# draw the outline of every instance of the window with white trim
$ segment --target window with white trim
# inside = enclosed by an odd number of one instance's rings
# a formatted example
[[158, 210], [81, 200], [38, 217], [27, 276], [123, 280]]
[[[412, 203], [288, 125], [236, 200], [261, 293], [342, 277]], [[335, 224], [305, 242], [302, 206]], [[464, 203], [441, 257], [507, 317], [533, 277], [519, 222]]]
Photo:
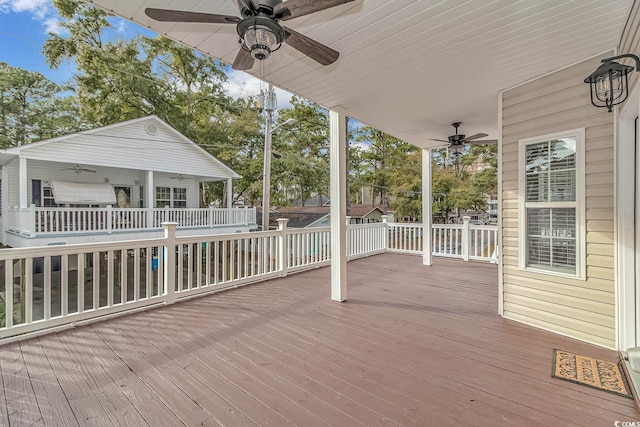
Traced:
[[520, 239], [520, 267], [528, 269], [578, 277], [584, 277], [584, 228], [582, 224], [584, 204], [584, 128], [560, 133], [519, 141]]
[[42, 206], [47, 207], [57, 207], [59, 206], [55, 201], [53, 193], [51, 186], [47, 183], [43, 183], [42, 194], [42, 198], [43, 202]]
[[156, 187], [156, 208], [163, 208], [167, 206], [174, 208], [186, 208], [187, 204], [187, 193], [186, 188], [173, 187]]

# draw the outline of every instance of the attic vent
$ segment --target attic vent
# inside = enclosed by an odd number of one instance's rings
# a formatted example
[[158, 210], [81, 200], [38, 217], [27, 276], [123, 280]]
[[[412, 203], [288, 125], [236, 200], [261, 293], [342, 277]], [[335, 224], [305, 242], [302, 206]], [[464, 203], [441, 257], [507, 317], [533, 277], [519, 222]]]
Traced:
[[158, 130], [156, 126], [152, 123], [146, 123], [145, 126], [145, 131], [150, 135], [156, 135]]

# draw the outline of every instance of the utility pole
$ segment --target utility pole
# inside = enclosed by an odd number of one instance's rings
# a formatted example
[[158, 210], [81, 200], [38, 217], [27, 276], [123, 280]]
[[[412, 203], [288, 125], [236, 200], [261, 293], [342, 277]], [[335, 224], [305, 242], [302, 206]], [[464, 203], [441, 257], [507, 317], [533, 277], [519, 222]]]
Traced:
[[[270, 182], [271, 168], [272, 146], [272, 138], [273, 132], [282, 126], [294, 122], [295, 118], [290, 118], [273, 128], [273, 114], [276, 109], [276, 96], [270, 83], [269, 88], [267, 92], [260, 95], [260, 107], [266, 114], [265, 139], [264, 157], [263, 180], [262, 215], [262, 227], [263, 231], [269, 231], [270, 193]], [[280, 157], [277, 153], [275, 157]]]
[[272, 130], [273, 113], [276, 108], [276, 98], [272, 84], [269, 84], [268, 91], [260, 96], [262, 101], [260, 106], [266, 114], [265, 140], [264, 157], [263, 180], [262, 213], [262, 231], [269, 231], [270, 190], [271, 158]]

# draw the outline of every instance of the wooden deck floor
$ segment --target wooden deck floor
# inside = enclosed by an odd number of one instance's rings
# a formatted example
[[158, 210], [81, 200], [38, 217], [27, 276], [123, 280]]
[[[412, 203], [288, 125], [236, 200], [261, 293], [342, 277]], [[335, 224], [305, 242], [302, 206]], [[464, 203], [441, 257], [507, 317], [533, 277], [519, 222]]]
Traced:
[[75, 425], [160, 426], [199, 425], [342, 426], [408, 425], [429, 426], [463, 425], [496, 426], [563, 425], [612, 426], [614, 422], [640, 420], [632, 400], [551, 378], [552, 347], [616, 361], [616, 353], [497, 317], [497, 267], [490, 264], [437, 259], [432, 267], [422, 267], [420, 257], [386, 254], [349, 262], [349, 302], [341, 304], [329, 301], [329, 268], [323, 268], [161, 308], [0, 347], [0, 425]]

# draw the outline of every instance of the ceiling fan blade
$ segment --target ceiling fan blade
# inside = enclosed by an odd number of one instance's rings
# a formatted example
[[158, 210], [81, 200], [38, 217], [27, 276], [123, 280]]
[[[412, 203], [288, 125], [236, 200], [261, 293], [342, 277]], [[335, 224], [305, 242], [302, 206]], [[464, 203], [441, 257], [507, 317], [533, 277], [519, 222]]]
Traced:
[[343, 4], [351, 2], [356, 0], [288, 0], [279, 4], [274, 7], [274, 13], [279, 20], [287, 20], [299, 17], [327, 9]]
[[482, 138], [488, 136], [488, 134], [484, 133], [478, 133], [471, 136], [465, 138], [466, 141], [470, 141], [475, 139]]
[[324, 45], [287, 27], [282, 27], [285, 31], [285, 42], [292, 47], [324, 66], [334, 63], [339, 58], [339, 52]]
[[497, 143], [498, 140], [497, 139], [494, 139], [490, 140], [482, 140], [468, 141], [469, 144], [483, 145]]
[[165, 9], [145, 8], [145, 14], [149, 17], [158, 21], [177, 22], [200, 23], [207, 23], [230, 24], [238, 23], [241, 19], [235, 16], [213, 14]]
[[242, 48], [241, 48], [238, 53], [231, 67], [235, 70], [244, 71], [249, 70], [253, 67], [255, 59], [252, 57], [250, 52]]

